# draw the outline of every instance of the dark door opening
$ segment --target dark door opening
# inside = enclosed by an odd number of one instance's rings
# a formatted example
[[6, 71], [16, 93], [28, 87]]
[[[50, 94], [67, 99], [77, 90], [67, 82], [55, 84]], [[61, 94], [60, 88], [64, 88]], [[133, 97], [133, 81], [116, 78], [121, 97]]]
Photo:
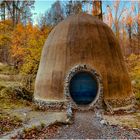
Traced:
[[96, 80], [93, 75], [87, 72], [80, 72], [73, 76], [73, 77], [70, 82], [69, 91], [70, 89], [70, 94], [72, 98], [75, 102], [76, 104], [81, 105], [87, 105], [91, 103], [95, 98], [97, 94], [98, 89], [98, 85]]

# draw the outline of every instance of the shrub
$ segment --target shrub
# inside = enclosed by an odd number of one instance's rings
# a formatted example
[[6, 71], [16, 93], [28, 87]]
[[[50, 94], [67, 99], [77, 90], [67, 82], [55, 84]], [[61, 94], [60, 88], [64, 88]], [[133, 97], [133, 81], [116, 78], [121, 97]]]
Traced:
[[32, 93], [28, 91], [24, 88], [20, 86], [13, 86], [11, 87], [6, 87], [1, 90], [0, 95], [1, 98], [16, 99], [24, 99], [25, 100], [32, 101], [32, 96], [33, 94]]

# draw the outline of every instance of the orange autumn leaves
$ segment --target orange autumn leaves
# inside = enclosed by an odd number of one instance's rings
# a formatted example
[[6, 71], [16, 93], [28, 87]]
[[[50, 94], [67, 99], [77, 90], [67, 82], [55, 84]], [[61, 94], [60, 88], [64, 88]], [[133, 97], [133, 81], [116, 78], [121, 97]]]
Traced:
[[25, 36], [26, 38], [24, 30], [24, 26], [19, 24], [19, 26], [18, 24], [14, 32], [13, 33], [12, 39], [11, 50], [11, 56], [15, 59], [21, 61], [19, 60], [23, 60], [22, 59], [25, 54], [25, 44], [24, 43], [26, 39]]
[[8, 20], [4, 20], [6, 21], [0, 21], [0, 58], [1, 62], [6, 63], [7, 63], [14, 66], [14, 68], [18, 70], [18, 72], [26, 74], [34, 74], [38, 71], [37, 70], [39, 64], [41, 53], [42, 48], [49, 33], [51, 29], [52, 28], [46, 25], [42, 25], [41, 27], [37, 26], [33, 26], [30, 22], [26, 25], [24, 25], [20, 23], [18, 24], [13, 28], [12, 23], [12, 21]]
[[35, 72], [33, 70], [36, 64], [37, 65], [38, 65], [40, 58], [42, 48], [47, 37], [49, 33], [50, 29], [49, 27], [39, 28], [38, 26], [34, 26], [30, 23], [25, 26], [22, 24], [18, 24], [14, 30], [12, 34], [11, 52], [11, 56], [13, 59], [14, 63], [17, 63], [19, 69], [24, 73], [30, 74]]
[[[18, 60], [21, 61], [23, 61], [21, 60], [25, 58], [24, 57], [27, 52], [27, 47], [28, 49], [27, 43], [28, 45], [29, 36], [32, 34], [31, 31], [32, 30], [34, 29], [29, 29], [33, 27], [32, 26], [28, 25], [27, 25], [27, 27], [23, 26], [22, 24], [18, 24], [15, 30], [14, 30], [12, 39], [11, 52], [13, 58]], [[29, 26], [31, 27], [29, 27], [28, 26]]]

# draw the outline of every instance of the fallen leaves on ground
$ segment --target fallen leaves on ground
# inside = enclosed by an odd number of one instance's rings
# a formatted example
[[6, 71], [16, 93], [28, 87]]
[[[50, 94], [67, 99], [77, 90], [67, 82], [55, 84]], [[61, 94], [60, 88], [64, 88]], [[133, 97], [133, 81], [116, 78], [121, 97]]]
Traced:
[[20, 127], [18, 126], [22, 126], [22, 120], [16, 116], [10, 116], [10, 115], [6, 113], [0, 112], [0, 135], [1, 135], [6, 132], [8, 132], [14, 129]]
[[23, 133], [21, 134], [15, 135], [17, 136], [12, 137], [12, 139], [42, 139], [51, 138], [53, 135], [54, 137], [57, 132], [58, 134], [58, 131], [61, 125], [61, 123], [54, 123], [56, 124], [52, 124], [46, 127], [43, 125], [40, 126], [42, 127], [34, 127], [34, 126], [31, 128], [25, 129]]

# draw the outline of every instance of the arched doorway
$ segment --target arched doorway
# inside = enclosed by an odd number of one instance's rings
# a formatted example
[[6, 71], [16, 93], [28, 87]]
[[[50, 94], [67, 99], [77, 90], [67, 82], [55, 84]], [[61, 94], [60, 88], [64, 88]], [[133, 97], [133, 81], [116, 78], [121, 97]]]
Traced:
[[85, 71], [81, 71], [81, 72], [76, 73], [72, 78], [70, 81], [69, 88], [70, 94], [72, 98], [77, 105], [87, 105], [93, 102], [97, 95], [98, 89], [98, 84], [96, 78], [90, 73]]

